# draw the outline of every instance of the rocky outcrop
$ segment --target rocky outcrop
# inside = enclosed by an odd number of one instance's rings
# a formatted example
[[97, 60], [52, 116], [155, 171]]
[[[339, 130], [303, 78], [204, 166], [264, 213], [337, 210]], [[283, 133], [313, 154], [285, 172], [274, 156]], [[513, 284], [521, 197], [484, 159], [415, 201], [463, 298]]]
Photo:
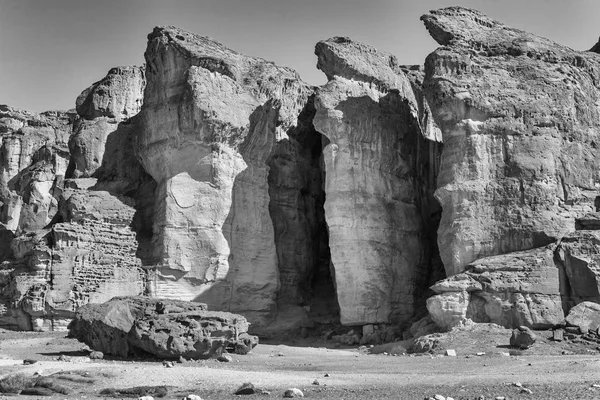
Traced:
[[571, 233], [562, 238], [556, 252], [556, 258], [561, 268], [563, 275], [561, 282], [565, 299], [564, 307], [566, 311], [575, 305], [586, 301], [591, 302], [600, 303], [600, 231], [596, 230], [584, 230]]
[[[430, 250], [425, 242], [421, 208], [435, 186], [434, 170], [437, 166], [439, 131], [418, 101], [413, 86], [398, 64], [395, 57], [349, 39], [338, 37], [317, 44], [318, 67], [327, 75], [329, 82], [317, 91], [315, 127], [331, 141], [323, 150], [325, 162], [325, 216], [328, 224], [332, 264], [334, 268], [342, 323], [350, 325], [397, 322], [409, 319], [414, 311], [415, 282], [418, 275], [427, 275], [429, 264], [425, 254]], [[421, 173], [425, 174], [425, 186], [420, 186]], [[426, 119], [430, 124], [421, 124]]]
[[80, 308], [75, 318], [69, 326], [69, 334], [85, 343], [95, 350], [122, 357], [150, 355], [165, 359], [203, 359], [218, 356], [226, 350], [240, 354], [246, 354], [258, 343], [258, 339], [247, 334], [249, 324], [243, 316], [224, 312], [216, 312], [206, 311], [206, 305], [201, 303], [156, 299], [144, 297], [117, 297], [103, 304], [89, 304]]
[[5, 106], [0, 106], [0, 167], [2, 171], [0, 178], [0, 233], [3, 239], [0, 248], [0, 260], [6, 259], [10, 254], [10, 238], [22, 233], [33, 232], [48, 225], [58, 210], [58, 202], [69, 159], [67, 144], [75, 116], [73, 112], [65, 112], [51, 111], [39, 114], [35, 114]]
[[443, 133], [444, 145], [436, 194], [443, 210], [438, 236], [441, 255], [448, 276], [460, 273], [465, 267], [478, 258], [539, 247], [551, 243], [574, 229], [577, 214], [592, 211], [600, 179], [598, 174], [600, 118], [596, 105], [599, 99], [600, 60], [596, 54], [589, 52], [578, 52], [541, 37], [508, 27], [476, 11], [457, 7], [450, 7], [425, 14], [422, 19], [433, 38], [442, 46], [427, 57], [425, 68], [424, 91], [436, 120]]
[[[98, 168], [111, 169], [105, 165], [110, 163], [110, 158], [115, 159], [114, 151], [124, 151], [123, 147], [116, 145], [123, 138], [128, 136], [131, 125], [128, 120], [136, 115], [140, 110], [142, 104], [145, 84], [144, 69], [140, 67], [118, 67], [110, 70], [106, 77], [84, 90], [76, 100], [76, 109], [79, 117], [74, 127], [74, 133], [69, 142], [70, 156], [69, 177], [78, 178], [97, 177]], [[103, 157], [108, 149], [108, 157]]]
[[435, 284], [431, 289], [437, 294], [427, 299], [427, 307], [432, 318], [440, 328], [449, 329], [457, 325], [466, 318], [483, 323], [491, 322], [508, 328], [522, 326], [537, 328], [547, 328], [559, 324], [564, 318], [559, 275], [560, 271], [555, 264], [554, 257], [555, 246], [548, 246], [543, 248], [483, 258], [468, 265], [465, 272], [450, 277]]
[[[64, 330], [78, 308], [88, 302], [101, 303], [117, 295], [140, 295], [146, 292], [147, 273], [143, 270], [137, 254], [146, 240], [152, 205], [146, 198], [153, 189], [153, 183], [134, 156], [130, 144], [136, 131], [135, 119], [125, 119], [139, 111], [144, 82], [142, 70], [135, 66], [112, 69], [107, 77], [82, 93], [77, 102], [78, 119], [75, 114], [44, 113], [39, 117], [9, 110], [23, 121], [24, 116], [38, 119], [19, 125], [5, 117], [3, 121], [8, 126], [6, 144], [16, 139], [29, 141], [21, 162], [13, 165], [9, 161], [6, 176], [17, 174], [7, 185], [38, 213], [24, 222], [22, 210], [15, 234], [23, 234], [5, 242], [12, 250], [0, 269], [3, 278], [0, 287], [0, 326], [28, 330]], [[42, 146], [31, 158], [27, 148]], [[35, 126], [37, 130], [32, 132], [28, 125]]]
[[[176, 28], [156, 28], [150, 36], [146, 53], [148, 83], [141, 115], [143, 128], [137, 142], [138, 154], [145, 168], [158, 183], [156, 195], [155, 243], [157, 266], [152, 291], [154, 296], [204, 301], [212, 308], [243, 313], [260, 327], [272, 322], [277, 310], [278, 292], [282, 300], [300, 306], [309, 290], [299, 290], [303, 285], [310, 286], [311, 272], [319, 259], [312, 243], [319, 240], [315, 232], [322, 224], [316, 215], [320, 193], [320, 136], [312, 130], [310, 121], [299, 121], [314, 89], [299, 79], [295, 72], [266, 61], [241, 55], [208, 38], [194, 35]], [[296, 313], [305, 312], [299, 306]]]
[[[394, 56], [341, 36], [317, 43], [315, 54], [328, 82], [318, 89], [304, 83], [295, 71], [233, 51], [211, 39], [171, 27], [157, 27], [148, 37], [145, 68], [120, 66], [84, 91], [76, 101], [76, 112], [32, 114], [1, 106], [0, 240], [0, 325], [28, 329], [61, 329], [78, 308], [117, 295], [141, 295], [206, 302], [211, 309], [241, 313], [261, 332], [311, 327], [313, 323], [344, 323], [363, 342], [391, 337], [415, 320], [414, 333], [450, 328], [466, 319], [512, 327], [546, 328], [561, 323], [570, 309], [583, 301], [600, 302], [598, 279], [599, 176], [600, 59], [594, 48], [582, 53], [505, 25], [470, 9], [452, 7], [430, 12], [421, 18], [440, 47], [428, 56], [424, 66], [401, 66]], [[156, 337], [148, 349], [139, 343], [131, 345], [170, 357], [157, 329], [140, 324], [137, 335]], [[234, 322], [215, 316], [213, 327]], [[186, 341], [178, 351], [189, 352], [194, 343]], [[423, 318], [425, 302], [431, 316]]]
[[16, 238], [12, 244], [16, 260], [4, 263], [1, 271], [6, 280], [0, 288], [0, 297], [4, 302], [4, 316], [0, 318], [1, 326], [29, 330], [64, 330], [78, 308], [86, 303], [102, 303], [118, 295], [141, 295], [145, 293], [146, 275], [136, 254], [138, 246], [135, 233], [130, 226], [135, 212], [129, 200], [116, 198], [107, 192], [67, 189], [62, 206], [63, 222], [54, 224], [51, 229]]

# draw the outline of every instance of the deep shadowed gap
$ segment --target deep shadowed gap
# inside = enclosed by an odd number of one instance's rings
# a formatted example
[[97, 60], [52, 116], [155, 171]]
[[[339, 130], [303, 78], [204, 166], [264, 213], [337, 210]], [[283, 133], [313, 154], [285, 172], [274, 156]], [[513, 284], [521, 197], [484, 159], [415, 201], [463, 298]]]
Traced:
[[279, 140], [267, 162], [270, 168], [268, 179], [270, 200], [269, 211], [273, 222], [281, 285], [278, 296], [278, 305], [280, 310], [304, 308], [310, 322], [321, 324], [339, 323], [339, 309], [332, 272], [328, 233], [324, 210], [325, 196], [324, 188], [325, 172], [322, 151], [328, 140], [314, 129], [313, 120], [315, 114], [314, 97], [311, 97], [299, 116], [297, 125], [286, 132], [289, 138]]

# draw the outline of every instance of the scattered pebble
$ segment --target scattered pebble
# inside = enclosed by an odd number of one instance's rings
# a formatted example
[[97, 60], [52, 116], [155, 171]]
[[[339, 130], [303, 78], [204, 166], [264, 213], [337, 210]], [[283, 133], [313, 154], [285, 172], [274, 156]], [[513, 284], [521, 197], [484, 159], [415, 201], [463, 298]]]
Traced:
[[103, 359], [104, 357], [104, 356], [103, 352], [97, 351], [93, 351], [89, 353], [89, 358], [92, 359]]
[[448, 356], [453, 356], [453, 357], [457, 356], [456, 350], [452, 349], [447, 349], [445, 353], [447, 357]]
[[200, 396], [193, 394], [191, 394], [182, 399], [183, 400], [203, 400]]
[[324, 377], [330, 377], [330, 374], [326, 373], [325, 372]]
[[233, 359], [229, 354], [225, 353], [223, 353], [216, 359], [220, 362], [231, 362]]
[[174, 362], [172, 361], [163, 361], [163, 366], [167, 368], [173, 368], [174, 366]]
[[527, 394], [532, 394], [532, 391], [530, 389], [526, 388], [522, 388], [520, 392], [520, 393]]
[[249, 382], [248, 382], [246, 383], [245, 383], [236, 390], [235, 395], [249, 395], [257, 393], [257, 390], [253, 384]]
[[304, 396], [303, 392], [299, 389], [295, 388], [290, 388], [284, 392], [283, 397], [287, 398], [304, 397]]
[[31, 359], [24, 359], [23, 362], [24, 365], [29, 365], [37, 363], [37, 360]]
[[519, 382], [514, 382], [512, 385], [516, 387], [523, 387], [523, 385]]
[[314, 385], [320, 385], [320, 382], [316, 379], [311, 383]]

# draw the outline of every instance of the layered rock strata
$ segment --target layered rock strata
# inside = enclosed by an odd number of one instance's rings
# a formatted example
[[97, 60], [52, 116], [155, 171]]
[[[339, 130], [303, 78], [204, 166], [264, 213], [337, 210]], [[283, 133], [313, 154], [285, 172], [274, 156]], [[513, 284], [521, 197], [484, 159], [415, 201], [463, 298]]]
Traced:
[[317, 91], [315, 125], [331, 142], [323, 150], [325, 162], [325, 215], [328, 226], [332, 263], [334, 268], [342, 324], [357, 325], [406, 321], [412, 316], [414, 309], [415, 283], [419, 275], [427, 275], [429, 266], [426, 255], [428, 248], [423, 230], [422, 206], [426, 206], [435, 185], [435, 172], [439, 155], [439, 131], [432, 121], [429, 110], [416, 99], [421, 97], [402, 70], [394, 56], [345, 38], [337, 37], [317, 44], [318, 67], [327, 75], [329, 82]]
[[249, 325], [243, 316], [224, 312], [206, 311], [206, 304], [189, 302], [158, 299], [150, 299], [146, 297], [116, 297], [103, 304], [91, 304], [81, 307], [69, 328], [70, 335], [88, 344], [93, 349], [104, 353], [122, 357], [150, 355], [163, 359], [178, 360], [182, 357], [189, 359], [202, 359], [219, 356], [225, 351], [246, 354], [259, 342], [257, 338], [247, 334]]
[[[145, 168], [157, 182], [154, 244], [157, 267], [151, 294], [161, 297], [204, 301], [212, 308], [244, 313], [255, 323], [264, 326], [272, 321], [276, 312], [278, 292], [299, 304], [302, 291], [297, 288], [309, 279], [308, 265], [314, 264], [313, 233], [319, 223], [314, 216], [314, 199], [319, 196], [319, 171], [312, 172], [320, 152], [318, 135], [298, 120], [314, 89], [299, 79], [297, 73], [264, 60], [241, 55], [208, 38], [194, 35], [176, 28], [156, 28], [150, 36], [146, 53], [148, 83], [141, 115], [143, 128], [137, 143], [138, 154]], [[313, 138], [299, 138], [308, 132]]]
[[[400, 65], [394, 56], [340, 36], [317, 43], [318, 68], [326, 74], [328, 83], [317, 89], [303, 82], [294, 71], [257, 58], [244, 56], [208, 38], [170, 27], [158, 27], [149, 35], [145, 68], [118, 67], [78, 96], [75, 112], [32, 114], [2, 106], [0, 110], [1, 177], [0, 326], [25, 329], [58, 329], [84, 304], [104, 301], [114, 295], [142, 295], [207, 302], [211, 309], [242, 313], [258, 330], [307, 328], [313, 321], [351, 325], [360, 342], [397, 333], [395, 327], [420, 318], [428, 287], [440, 278], [427, 305], [432, 321], [447, 329], [465, 320], [541, 328], [560, 323], [571, 307], [583, 301], [600, 302], [597, 259], [600, 199], [598, 157], [600, 57], [595, 50], [578, 52], [529, 33], [513, 29], [472, 10], [452, 6], [421, 17], [440, 47], [427, 57], [425, 67]], [[414, 333], [433, 329], [427, 317], [414, 326]]]
[[60, 195], [69, 160], [69, 154], [67, 145], [75, 116], [74, 112], [51, 111], [39, 114], [35, 114], [5, 106], [0, 106], [0, 165], [2, 172], [0, 179], [0, 233], [3, 239], [0, 248], [0, 260], [5, 259], [11, 255], [9, 243], [13, 236], [23, 233], [33, 232], [48, 225], [58, 210], [58, 199]]
[[599, 97], [600, 60], [595, 53], [576, 51], [541, 37], [508, 27], [476, 11], [457, 7], [450, 7], [425, 14], [422, 19], [433, 38], [442, 46], [428, 56], [425, 65], [424, 89], [426, 97], [443, 134], [444, 146], [436, 194], [443, 210], [438, 236], [441, 255], [448, 276], [459, 273], [470, 263], [479, 258], [539, 247], [551, 243], [574, 229], [574, 221], [578, 213], [592, 211], [600, 180], [598, 172], [600, 119], [597, 104]]
[[[0, 160], [10, 176], [12, 167], [18, 175], [8, 182], [9, 188], [16, 187], [26, 203], [30, 204], [37, 211], [36, 224], [19, 223], [18, 236], [10, 243], [11, 255], [1, 266], [2, 284], [0, 288], [0, 326], [18, 329], [63, 330], [78, 308], [84, 304], [104, 302], [116, 295], [140, 295], [146, 292], [146, 273], [141, 267], [141, 261], [136, 255], [141, 247], [137, 237], [143, 240], [153, 205], [144, 198], [152, 191], [153, 183], [133, 155], [131, 143], [137, 125], [130, 117], [139, 111], [144, 83], [143, 71], [136, 67], [113, 68], [106, 78], [84, 91], [77, 101], [78, 117], [73, 114], [45, 113], [41, 116], [61, 116], [60, 125], [43, 120], [22, 125], [35, 125], [40, 132], [8, 131], [11, 135], [20, 134], [35, 148], [42, 137], [46, 142], [32, 157], [31, 166], [13, 165], [10, 160]], [[26, 164], [29, 151], [25, 146], [21, 162]], [[18, 124], [6, 124], [14, 129]]]

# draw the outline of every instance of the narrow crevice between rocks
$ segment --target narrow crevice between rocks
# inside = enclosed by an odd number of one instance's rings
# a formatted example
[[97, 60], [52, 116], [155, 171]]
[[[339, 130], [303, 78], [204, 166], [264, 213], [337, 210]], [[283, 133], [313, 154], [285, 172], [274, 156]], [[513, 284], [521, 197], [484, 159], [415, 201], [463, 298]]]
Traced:
[[280, 286], [277, 301], [280, 319], [289, 320], [290, 328], [311, 328], [315, 323], [325, 325], [339, 323], [339, 308], [332, 271], [329, 238], [324, 209], [325, 197], [324, 185], [325, 171], [322, 150], [328, 140], [314, 129], [313, 122], [315, 112], [313, 95], [299, 116], [297, 125], [286, 132], [288, 137], [278, 141], [267, 162], [270, 168], [268, 178], [270, 202], [269, 211], [273, 225], [280, 280]]

